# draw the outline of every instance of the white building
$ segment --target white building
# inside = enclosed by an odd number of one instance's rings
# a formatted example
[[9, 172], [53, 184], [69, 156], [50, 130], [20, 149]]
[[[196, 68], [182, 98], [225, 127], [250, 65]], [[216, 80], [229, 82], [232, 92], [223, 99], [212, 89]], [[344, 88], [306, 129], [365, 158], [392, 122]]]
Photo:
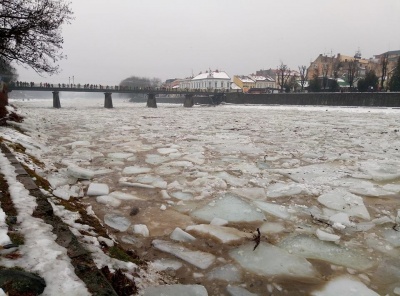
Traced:
[[230, 78], [226, 72], [215, 70], [217, 71], [212, 71], [204, 73], [201, 73], [193, 78], [190, 82], [190, 88], [192, 89], [211, 90], [226, 90], [230, 88]]
[[269, 76], [259, 76], [251, 75], [250, 77], [254, 82], [255, 80], [255, 88], [259, 88], [263, 89], [268, 88], [276, 88], [276, 84], [274, 79]]

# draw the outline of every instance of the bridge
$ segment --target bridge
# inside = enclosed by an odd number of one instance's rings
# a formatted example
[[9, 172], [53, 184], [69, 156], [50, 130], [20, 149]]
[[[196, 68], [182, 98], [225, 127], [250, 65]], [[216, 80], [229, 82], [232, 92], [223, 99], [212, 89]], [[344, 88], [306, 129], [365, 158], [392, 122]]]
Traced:
[[105, 97], [104, 104], [104, 108], [113, 108], [112, 97], [112, 93], [139, 94], [147, 94], [147, 107], [157, 108], [156, 95], [162, 94], [167, 95], [171, 94], [184, 96], [184, 107], [192, 107], [194, 104], [193, 96], [209, 96], [214, 100], [220, 100], [228, 90], [196, 89], [177, 89], [158, 87], [137, 87], [115, 86], [87, 85], [70, 85], [60, 84], [55, 86], [51, 84], [38, 85], [33, 83], [13, 83], [8, 86], [9, 92], [13, 91], [48, 91], [53, 93], [53, 108], [61, 108], [59, 92], [75, 92], [98, 93], [104, 93]]

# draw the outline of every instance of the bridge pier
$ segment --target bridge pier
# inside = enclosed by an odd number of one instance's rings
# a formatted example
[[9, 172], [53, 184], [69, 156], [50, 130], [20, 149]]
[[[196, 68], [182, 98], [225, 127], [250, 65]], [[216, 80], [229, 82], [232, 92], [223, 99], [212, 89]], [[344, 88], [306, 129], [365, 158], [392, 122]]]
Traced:
[[61, 108], [60, 100], [59, 96], [59, 92], [58, 91], [54, 91], [52, 92], [53, 94], [53, 108]]
[[104, 92], [105, 96], [104, 107], [107, 108], [113, 108], [112, 97], [111, 95], [113, 94], [109, 92], [106, 92], [105, 94]]
[[184, 103], [184, 107], [193, 107], [194, 103], [193, 96], [192, 94], [186, 94], [185, 96]]
[[147, 103], [147, 107], [152, 108], [157, 108], [157, 104], [155, 96], [155, 94], [148, 94]]

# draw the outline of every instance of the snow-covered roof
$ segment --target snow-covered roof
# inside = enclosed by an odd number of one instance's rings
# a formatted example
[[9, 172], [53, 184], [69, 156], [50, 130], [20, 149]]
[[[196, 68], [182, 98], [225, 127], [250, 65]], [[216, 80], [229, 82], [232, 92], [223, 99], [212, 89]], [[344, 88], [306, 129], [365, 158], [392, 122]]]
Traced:
[[231, 82], [231, 89], [236, 90], [240, 90], [241, 89], [238, 85], [233, 82]]
[[256, 81], [267, 81], [272, 82], [275, 80], [271, 77], [269, 76], [253, 76], [252, 74], [251, 78]]
[[207, 73], [202, 73], [194, 77], [192, 80], [198, 80], [211, 78], [220, 79], [230, 79], [230, 78], [226, 72], [222, 71], [215, 71]]

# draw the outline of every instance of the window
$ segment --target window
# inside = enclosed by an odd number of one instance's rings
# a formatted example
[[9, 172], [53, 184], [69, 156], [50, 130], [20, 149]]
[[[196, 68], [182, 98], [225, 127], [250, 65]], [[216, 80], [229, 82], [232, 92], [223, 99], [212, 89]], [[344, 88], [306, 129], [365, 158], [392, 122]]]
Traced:
[[215, 88], [217, 88], [217, 82], [215, 82]]

